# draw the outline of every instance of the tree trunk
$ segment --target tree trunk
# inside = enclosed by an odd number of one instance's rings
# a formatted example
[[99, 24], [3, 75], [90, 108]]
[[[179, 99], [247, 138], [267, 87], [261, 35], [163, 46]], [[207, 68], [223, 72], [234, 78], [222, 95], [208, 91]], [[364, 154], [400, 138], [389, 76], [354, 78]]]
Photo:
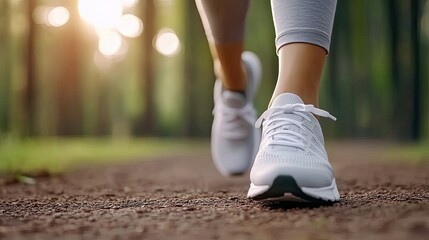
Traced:
[[37, 4], [36, 0], [27, 0], [27, 24], [28, 22], [27, 48], [25, 53], [26, 65], [26, 78], [25, 87], [23, 95], [24, 101], [23, 100], [24, 105], [23, 112], [24, 135], [31, 136], [35, 134], [34, 130], [35, 114], [35, 67], [34, 63], [35, 51], [35, 38], [36, 26], [32, 18], [32, 14]]
[[9, 125], [8, 116], [10, 104], [9, 98], [11, 89], [10, 88], [11, 77], [10, 50], [11, 46], [10, 41], [10, 23], [9, 6], [8, 1], [0, 1], [0, 53], [3, 55], [0, 59], [0, 136], [9, 131]]
[[390, 18], [392, 46], [392, 70], [394, 91], [393, 96], [392, 103], [394, 107], [394, 125], [397, 132], [396, 136], [399, 140], [406, 141], [415, 140], [419, 137], [420, 127], [420, 82], [419, 78], [420, 72], [419, 36], [420, 16], [417, 1], [401, 1], [397, 0], [390, 3]]
[[79, 27], [79, 18], [76, 1], [71, 1], [66, 3], [70, 13], [70, 21], [60, 29], [57, 29], [64, 31], [57, 50], [58, 54], [57, 59], [59, 66], [58, 73], [56, 78], [58, 99], [57, 108], [58, 113], [57, 124], [57, 134], [66, 136], [71, 135], [78, 135], [82, 133], [82, 116], [80, 82], [80, 49], [81, 43], [80, 39], [81, 33]]
[[412, 103], [413, 103], [411, 127], [411, 136], [412, 140], [417, 140], [422, 136], [421, 129], [422, 126], [421, 123], [422, 118], [421, 113], [421, 94], [423, 90], [421, 87], [420, 60], [420, 26], [421, 14], [419, 9], [421, 9], [420, 0], [410, 1], [411, 7], [411, 34], [412, 56], [412, 65], [414, 69], [413, 73], [413, 94]]
[[143, 40], [142, 66], [141, 68], [143, 80], [141, 84], [141, 92], [143, 95], [144, 105], [143, 110], [138, 119], [135, 128], [136, 134], [140, 136], [145, 135], [151, 135], [155, 134], [156, 127], [155, 116], [155, 83], [154, 85], [155, 72], [153, 40], [156, 34], [156, 10], [154, 0], [145, 0], [145, 3], [143, 7], [144, 11], [143, 22], [144, 23]]

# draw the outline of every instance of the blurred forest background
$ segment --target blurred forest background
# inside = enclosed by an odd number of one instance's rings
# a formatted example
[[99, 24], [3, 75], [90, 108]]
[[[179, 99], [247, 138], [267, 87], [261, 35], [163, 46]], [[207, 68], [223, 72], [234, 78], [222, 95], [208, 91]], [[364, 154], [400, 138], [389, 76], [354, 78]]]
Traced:
[[[0, 0], [0, 139], [39, 137], [62, 136], [111, 136], [115, 137], [152, 136], [209, 137], [212, 118], [212, 90], [214, 79], [207, 41], [193, 0]], [[429, 34], [429, 3], [425, 0], [339, 0], [330, 53], [322, 79], [321, 106], [339, 118], [336, 123], [325, 122], [325, 134], [332, 138], [364, 138], [409, 141], [427, 139], [429, 135], [429, 76], [428, 72]], [[262, 86], [257, 98], [257, 107], [259, 114], [266, 108], [275, 84], [277, 69], [277, 59], [274, 46], [274, 32], [269, 1], [253, 0], [248, 17], [247, 48], [257, 53], [262, 60], [264, 73]]]

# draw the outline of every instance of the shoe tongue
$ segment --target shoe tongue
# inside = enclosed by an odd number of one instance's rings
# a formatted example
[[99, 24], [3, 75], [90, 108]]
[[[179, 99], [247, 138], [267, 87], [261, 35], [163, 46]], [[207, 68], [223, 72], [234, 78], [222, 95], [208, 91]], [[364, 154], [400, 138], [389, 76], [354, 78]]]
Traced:
[[246, 103], [246, 99], [244, 95], [242, 93], [226, 90], [225, 89], [222, 93], [222, 97], [225, 105], [232, 108], [240, 108], [244, 107]]
[[272, 104], [272, 106], [283, 106], [287, 104], [297, 104], [295, 103], [303, 104], [303, 102], [301, 98], [297, 95], [292, 93], [285, 93], [281, 94], [275, 98]]
[[[271, 106], [274, 107], [281, 107], [286, 105], [287, 104], [303, 104], [303, 102], [301, 98], [297, 95], [292, 93], [283, 93], [276, 97], [273, 102]], [[275, 145], [270, 148], [274, 151], [285, 151], [294, 152], [298, 151], [298, 148], [278, 145]], [[285, 114], [281, 116], [277, 116], [273, 117], [273, 119], [280, 118], [280, 117], [284, 118], [285, 117], [294, 120], [299, 121], [303, 121], [302, 117], [296, 114]], [[301, 131], [297, 126], [293, 125], [289, 125], [288, 127], [289, 129], [297, 132], [301, 132]], [[297, 139], [299, 139], [296, 137], [292, 137]]]

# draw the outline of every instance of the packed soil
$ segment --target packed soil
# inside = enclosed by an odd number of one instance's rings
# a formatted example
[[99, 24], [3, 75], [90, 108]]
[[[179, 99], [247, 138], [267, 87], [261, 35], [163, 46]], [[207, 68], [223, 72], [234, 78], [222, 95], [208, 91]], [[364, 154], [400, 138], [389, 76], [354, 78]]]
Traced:
[[330, 205], [317, 205], [306, 203], [260, 203], [245, 198], [249, 183], [248, 174], [240, 177], [225, 178], [218, 174], [211, 161], [209, 150], [177, 156], [173, 153], [160, 157], [129, 163], [101, 166], [88, 166], [70, 171], [62, 175], [38, 177], [34, 185], [4, 181], [0, 187], [0, 239], [390, 239], [429, 239], [429, 161], [413, 163], [386, 156], [386, 146], [369, 142], [332, 143], [328, 148], [341, 196], [340, 202]]

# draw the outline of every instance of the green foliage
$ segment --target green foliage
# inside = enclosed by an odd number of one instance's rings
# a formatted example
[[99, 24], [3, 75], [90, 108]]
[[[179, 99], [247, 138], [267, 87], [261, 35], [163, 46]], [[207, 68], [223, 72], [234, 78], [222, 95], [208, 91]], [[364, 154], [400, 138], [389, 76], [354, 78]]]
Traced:
[[[209, 136], [212, 118], [211, 111], [213, 106], [212, 91], [214, 76], [210, 52], [194, 1], [156, 1], [156, 13], [152, 19], [157, 31], [167, 27], [175, 31], [181, 42], [180, 52], [176, 55], [167, 57], [153, 52], [154, 65], [152, 78], [144, 69], [144, 57], [148, 52], [143, 45], [145, 30], [139, 38], [125, 38], [129, 51], [121, 61], [104, 59], [101, 65], [94, 62], [98, 43], [97, 34], [80, 20], [77, 11], [77, 0], [63, 1], [58, 0], [42, 1], [32, 1], [37, 5], [63, 5], [71, 11], [71, 21], [58, 29], [40, 24], [27, 25], [31, 21], [26, 0], [0, 0], [0, 136], [53, 136], [70, 134], [84, 136], [133, 136], [148, 133], [159, 136]], [[427, 0], [406, 1], [364, 0], [338, 1], [331, 48], [322, 78], [321, 106], [338, 117], [337, 123], [323, 122], [326, 137], [348, 138], [352, 137], [410, 139], [429, 137], [429, 106], [427, 101], [429, 94], [428, 54], [429, 32], [428, 28], [429, 5]], [[274, 43], [275, 36], [269, 1], [252, 1], [247, 18], [246, 49], [257, 53], [263, 65], [263, 80], [256, 99], [258, 114], [265, 110], [276, 82], [278, 66]], [[27, 70], [31, 62], [35, 71], [32, 101], [25, 101], [28, 84]], [[146, 1], [141, 1], [129, 12], [144, 19]], [[34, 45], [33, 59], [29, 62], [28, 45]], [[153, 113], [154, 123], [146, 125], [144, 119]], [[33, 38], [27, 38], [31, 26], [34, 34]], [[154, 82], [149, 88], [146, 82]], [[420, 106], [415, 102], [420, 98]], [[146, 27], [152, 24], [144, 23]]]
[[395, 146], [395, 147], [390, 149], [387, 154], [388, 155], [388, 159], [394, 159], [405, 162], [410, 163], [416, 164], [425, 163], [429, 162], [429, 141], [425, 141], [416, 144]]
[[8, 140], [0, 141], [0, 172], [25, 173], [41, 172], [58, 173], [75, 166], [123, 161], [148, 159], [157, 156], [177, 156], [185, 153], [188, 154], [191, 152], [197, 153], [206, 151], [208, 145], [206, 141], [152, 138], [138, 139], [101, 139], [79, 138], [44, 138], [42, 139], [34, 139], [22, 141]]

